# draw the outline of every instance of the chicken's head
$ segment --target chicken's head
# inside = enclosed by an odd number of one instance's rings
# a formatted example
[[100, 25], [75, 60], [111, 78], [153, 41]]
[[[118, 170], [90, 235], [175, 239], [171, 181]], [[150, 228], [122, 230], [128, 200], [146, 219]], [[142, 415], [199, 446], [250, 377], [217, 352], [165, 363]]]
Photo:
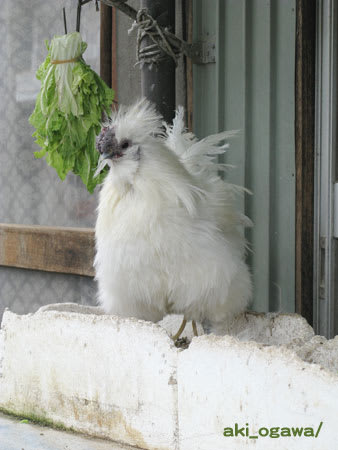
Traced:
[[156, 111], [154, 106], [147, 100], [143, 98], [130, 107], [120, 107], [118, 111], [113, 113], [112, 117], [109, 122], [105, 123], [100, 134], [97, 138], [96, 145], [97, 149], [100, 154], [100, 161], [106, 161], [113, 170], [122, 165], [124, 161], [131, 161], [136, 162], [140, 160], [144, 148], [157, 134], [161, 132], [161, 117]]
[[115, 128], [112, 126], [108, 127], [103, 127], [101, 132], [97, 139], [96, 146], [102, 160], [108, 159], [114, 162], [121, 158], [137, 161], [140, 157], [140, 148], [138, 144], [134, 145], [132, 141], [127, 138], [123, 138], [118, 140], [115, 133]]

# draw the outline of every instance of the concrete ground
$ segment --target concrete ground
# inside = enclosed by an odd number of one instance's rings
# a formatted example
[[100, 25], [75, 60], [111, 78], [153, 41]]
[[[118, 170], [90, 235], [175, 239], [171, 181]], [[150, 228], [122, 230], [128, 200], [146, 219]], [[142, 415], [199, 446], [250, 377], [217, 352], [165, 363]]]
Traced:
[[128, 446], [122, 446], [107, 440], [96, 439], [73, 433], [55, 430], [50, 428], [30, 423], [26, 423], [14, 418], [0, 414], [0, 450], [136, 450]]

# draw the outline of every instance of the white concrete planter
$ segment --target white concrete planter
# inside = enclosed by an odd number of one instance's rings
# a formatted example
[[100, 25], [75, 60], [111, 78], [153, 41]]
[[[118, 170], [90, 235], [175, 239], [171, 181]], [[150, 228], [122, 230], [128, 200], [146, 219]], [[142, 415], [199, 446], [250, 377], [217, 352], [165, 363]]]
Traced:
[[[0, 371], [0, 407], [4, 410], [30, 417], [34, 416], [79, 431], [146, 449], [173, 450], [234, 450], [251, 447], [258, 449], [309, 449], [332, 450], [338, 447], [337, 425], [338, 411], [338, 341], [313, 336], [313, 330], [297, 315], [267, 315], [247, 314], [225, 330], [236, 336], [202, 336], [194, 339], [188, 349], [178, 351], [162, 326], [146, 322], [97, 314], [97, 309], [70, 305], [52, 305], [33, 314], [20, 316], [6, 311], [2, 324], [3, 346]], [[224, 427], [248, 427], [249, 435], [257, 435], [260, 428], [285, 427], [313, 427], [315, 432], [323, 421], [318, 437], [260, 437], [256, 439], [243, 436], [223, 437]], [[161, 323], [168, 329], [177, 326], [177, 318], [169, 317]], [[325, 367], [304, 360], [322, 363]]]

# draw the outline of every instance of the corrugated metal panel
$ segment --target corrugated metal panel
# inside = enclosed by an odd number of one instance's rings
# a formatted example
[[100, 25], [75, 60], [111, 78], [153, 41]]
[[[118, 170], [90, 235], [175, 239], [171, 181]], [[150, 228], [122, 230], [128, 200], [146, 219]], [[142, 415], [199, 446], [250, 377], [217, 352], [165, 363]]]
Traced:
[[194, 130], [199, 137], [225, 129], [241, 129], [240, 135], [232, 144], [225, 161], [237, 167], [226, 176], [231, 182], [244, 185], [254, 193], [239, 203], [254, 223], [254, 228], [247, 233], [253, 250], [248, 258], [252, 268], [255, 293], [253, 308], [260, 311], [294, 311], [295, 233], [295, 176], [294, 123], [294, 71], [295, 49], [295, 0], [272, 1], [262, 0], [222, 0], [216, 1], [194, 0], [194, 40], [216, 39], [217, 64], [194, 66]]

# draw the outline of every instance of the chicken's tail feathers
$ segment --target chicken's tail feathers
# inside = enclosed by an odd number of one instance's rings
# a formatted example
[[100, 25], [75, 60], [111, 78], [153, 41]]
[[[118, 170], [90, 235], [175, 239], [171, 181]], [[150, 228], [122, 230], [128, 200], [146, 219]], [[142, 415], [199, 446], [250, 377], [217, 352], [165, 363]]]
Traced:
[[241, 134], [241, 130], [237, 129], [239, 130], [231, 130], [225, 131], [211, 135], [208, 136], [200, 141], [202, 143], [207, 146], [219, 146], [223, 142], [226, 147], [224, 148], [227, 148], [229, 144], [226, 143], [226, 141], [235, 137], [237, 137]]
[[165, 132], [163, 136], [165, 143], [178, 157], [181, 157], [186, 151], [197, 139], [193, 134], [187, 131], [184, 122], [184, 108], [179, 105], [172, 125], [170, 125], [163, 121], [163, 125], [165, 129]]
[[239, 135], [241, 131], [237, 130], [226, 131], [214, 134], [200, 140], [198, 140], [194, 134], [186, 130], [184, 122], [184, 108], [179, 105], [172, 125], [164, 124], [166, 132], [164, 137], [166, 145], [176, 154], [189, 172], [198, 175], [208, 172], [217, 173], [220, 171], [226, 171], [234, 166], [220, 162], [218, 156], [224, 154], [227, 150], [229, 146], [229, 140]]
[[[165, 143], [170, 150], [175, 153], [188, 172], [194, 177], [202, 182], [203, 189], [207, 194], [208, 204], [213, 211], [217, 211], [221, 223], [223, 219], [227, 225], [230, 221], [236, 224], [246, 227], [252, 226], [252, 222], [244, 215], [239, 214], [230, 208], [229, 201], [232, 203], [238, 195], [242, 195], [246, 193], [252, 194], [246, 188], [227, 182], [220, 177], [220, 172], [224, 172], [233, 167], [232, 165], [223, 163], [219, 156], [223, 155], [229, 147], [229, 140], [240, 135], [241, 131], [237, 130], [226, 131], [214, 134], [199, 140], [191, 133], [186, 130], [184, 123], [184, 111], [183, 107], [179, 107], [172, 125], [164, 124], [166, 131], [164, 135]], [[232, 216], [231, 221], [229, 215], [232, 210]]]

